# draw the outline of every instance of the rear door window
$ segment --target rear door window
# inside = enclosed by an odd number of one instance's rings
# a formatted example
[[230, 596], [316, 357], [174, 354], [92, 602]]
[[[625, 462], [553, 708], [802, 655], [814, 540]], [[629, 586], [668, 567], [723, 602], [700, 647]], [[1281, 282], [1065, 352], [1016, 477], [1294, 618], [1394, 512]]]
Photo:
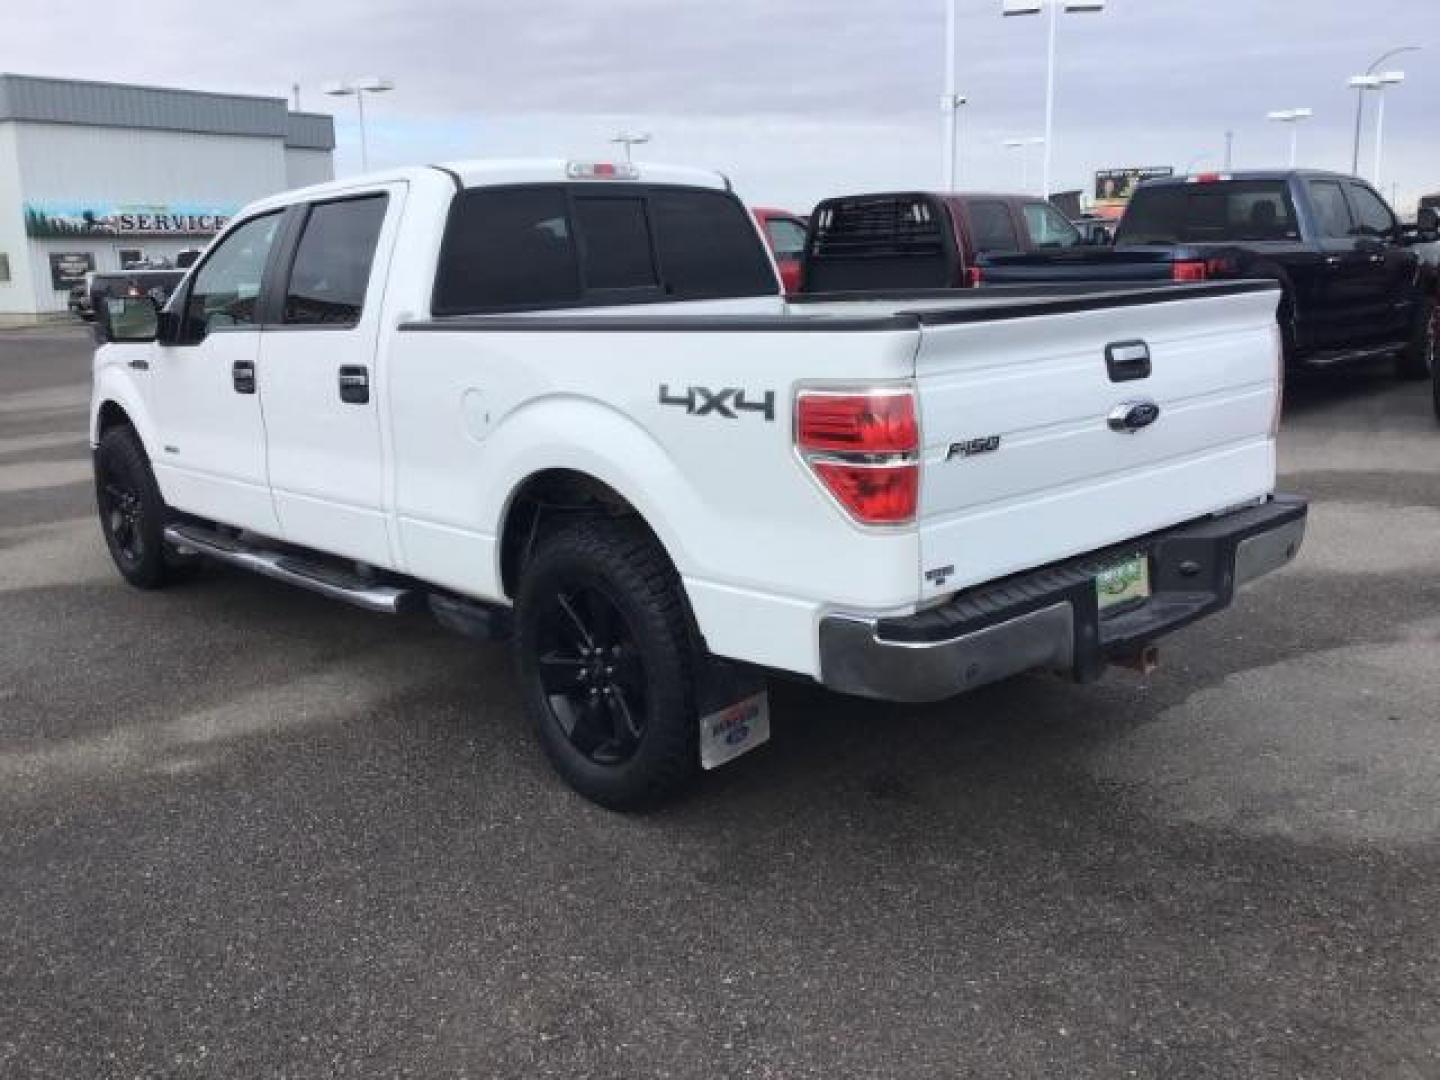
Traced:
[[1116, 243], [1128, 244], [1223, 243], [1231, 242], [1296, 240], [1300, 238], [1293, 205], [1284, 181], [1257, 180], [1141, 186], [1134, 195], [1119, 230]]
[[1330, 180], [1310, 180], [1308, 184], [1309, 195], [1316, 212], [1318, 228], [1322, 237], [1333, 239], [1345, 239], [1351, 236], [1352, 224], [1351, 215], [1339, 182]]
[[351, 326], [357, 324], [363, 310], [373, 259], [389, 199], [382, 194], [314, 205], [310, 208], [295, 256], [286, 291], [283, 319], [285, 324]]
[[1020, 248], [1019, 237], [1007, 203], [997, 200], [975, 200], [967, 203], [972, 242], [977, 253], [997, 253], [1018, 252]]

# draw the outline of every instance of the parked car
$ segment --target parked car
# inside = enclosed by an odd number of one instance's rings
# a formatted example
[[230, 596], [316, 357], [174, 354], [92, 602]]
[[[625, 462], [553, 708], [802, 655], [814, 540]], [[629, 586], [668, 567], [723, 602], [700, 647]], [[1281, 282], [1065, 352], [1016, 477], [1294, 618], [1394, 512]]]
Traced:
[[1047, 201], [1029, 196], [976, 194], [948, 195], [909, 192], [855, 195], [821, 201], [811, 216], [809, 237], [802, 268], [802, 291], [823, 292], [966, 287], [977, 283], [977, 258], [990, 253], [1058, 251], [1083, 246], [1084, 240], [1069, 219]]
[[1415, 245], [1435, 238], [1434, 230], [1404, 229], [1384, 199], [1360, 178], [1327, 172], [1287, 170], [1205, 174], [1152, 180], [1139, 186], [1118, 226], [1114, 247], [1015, 255], [991, 254], [982, 260], [981, 274], [986, 284], [1028, 284], [1041, 282], [1271, 279], [1283, 288], [1279, 316], [1287, 359], [1291, 364], [1316, 366], [1395, 355], [1402, 375], [1423, 378], [1425, 339], [1437, 303], [1436, 272], [1419, 257]]
[[786, 294], [799, 291], [802, 259], [806, 240], [807, 224], [804, 218], [790, 212], [773, 208], [755, 207], [751, 212], [759, 225], [776, 261]]
[[1071, 220], [1080, 233], [1084, 243], [1094, 246], [1105, 246], [1113, 242], [1115, 229], [1117, 222], [1113, 219], [1089, 216]]
[[70, 313], [85, 321], [92, 321], [94, 317], [91, 289], [95, 274], [91, 272], [86, 274], [83, 281], [71, 287], [67, 295], [67, 307]]
[[90, 413], [100, 526], [119, 573], [136, 587], [157, 588], [202, 555], [387, 614], [426, 607], [450, 628], [513, 641], [520, 695], [551, 761], [576, 790], [609, 807], [649, 802], [765, 740], [770, 726], [763, 672], [785, 671], [852, 695], [909, 701], [935, 701], [1035, 667], [1093, 680], [1109, 661], [1150, 664], [1156, 638], [1229, 605], [1238, 587], [1292, 559], [1305, 532], [1306, 504], [1274, 493], [1279, 383], [1272, 282], [1096, 290], [1081, 298], [1044, 287], [1009, 295], [785, 300], [755, 225], [721, 175], [650, 165], [504, 161], [397, 170], [271, 197], [241, 210], [162, 311], [146, 296], [103, 307]]

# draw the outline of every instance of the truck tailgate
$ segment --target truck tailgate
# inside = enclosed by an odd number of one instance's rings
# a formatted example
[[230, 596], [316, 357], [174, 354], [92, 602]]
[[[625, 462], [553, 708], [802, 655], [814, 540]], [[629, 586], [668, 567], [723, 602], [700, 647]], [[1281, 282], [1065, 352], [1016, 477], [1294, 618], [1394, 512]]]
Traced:
[[[1275, 454], [1271, 431], [1278, 388], [1277, 290], [1260, 291], [1013, 318], [988, 318], [982, 311], [927, 321], [921, 332], [916, 372], [924, 447], [920, 498], [921, 596], [936, 596], [1110, 545], [1268, 494], [1273, 488]], [[1107, 346], [1133, 346], [1120, 352], [1133, 356], [1142, 342], [1150, 354], [1149, 376], [1115, 381], [1107, 361]], [[1158, 417], [1138, 430], [1113, 430], [1109, 420], [1139, 401], [1158, 405]], [[1145, 409], [1130, 415], [1132, 426], [1145, 418]]]

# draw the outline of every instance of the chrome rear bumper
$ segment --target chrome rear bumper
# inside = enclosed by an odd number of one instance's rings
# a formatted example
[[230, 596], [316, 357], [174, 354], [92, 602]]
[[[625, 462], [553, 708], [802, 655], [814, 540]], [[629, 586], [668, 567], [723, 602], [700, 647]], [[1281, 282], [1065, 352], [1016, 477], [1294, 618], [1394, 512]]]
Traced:
[[[911, 702], [939, 701], [1031, 669], [1053, 669], [1085, 682], [1097, 677], [1109, 659], [1133, 653], [1159, 637], [1229, 605], [1236, 589], [1292, 561], [1303, 542], [1308, 508], [1303, 500], [1278, 496], [1267, 503], [1217, 518], [1206, 518], [1089, 555], [966, 591], [941, 607], [903, 618], [875, 618], [837, 613], [823, 619], [819, 631], [822, 683], [836, 691], [880, 699]], [[1152, 594], [1147, 601], [1121, 611], [1100, 614], [1094, 582], [1096, 574], [1116, 560], [1144, 553], [1149, 559]]]

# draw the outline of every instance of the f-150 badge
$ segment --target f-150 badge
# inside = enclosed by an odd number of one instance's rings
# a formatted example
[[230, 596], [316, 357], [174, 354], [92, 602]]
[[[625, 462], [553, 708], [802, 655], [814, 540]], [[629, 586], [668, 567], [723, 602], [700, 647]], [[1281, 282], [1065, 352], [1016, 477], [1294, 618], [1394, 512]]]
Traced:
[[995, 452], [1000, 447], [1002, 439], [1001, 435], [992, 435], [950, 444], [945, 460], [949, 461], [958, 458], [966, 458], [982, 454]]
[[698, 416], [715, 415], [729, 419], [738, 419], [741, 412], [761, 413], [766, 421], [775, 421], [775, 391], [765, 391], [762, 398], [757, 401], [748, 400], [744, 389], [728, 387], [716, 390], [698, 386], [689, 386], [682, 394], [672, 394], [667, 383], [659, 386], [659, 404], [685, 408], [688, 415]]

